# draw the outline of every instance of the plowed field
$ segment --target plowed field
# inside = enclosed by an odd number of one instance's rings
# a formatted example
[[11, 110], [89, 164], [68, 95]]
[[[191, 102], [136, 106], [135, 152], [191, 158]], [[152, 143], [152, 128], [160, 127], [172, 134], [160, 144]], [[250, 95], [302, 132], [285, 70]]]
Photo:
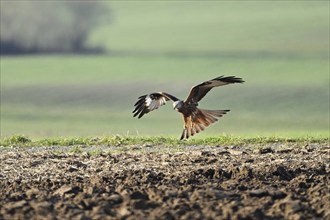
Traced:
[[163, 146], [154, 146], [132, 147], [125, 150], [110, 153], [103, 150], [99, 154], [93, 155], [86, 152], [77, 153], [51, 148], [2, 148], [0, 158], [0, 219], [79, 219], [83, 220], [94, 219], [330, 219], [329, 145], [312, 144], [305, 146], [288, 146], [284, 147], [272, 145], [260, 147], [243, 147], [231, 146], [227, 147], [193, 146], [184, 147], [179, 150], [172, 150], [168, 147], [161, 150]]

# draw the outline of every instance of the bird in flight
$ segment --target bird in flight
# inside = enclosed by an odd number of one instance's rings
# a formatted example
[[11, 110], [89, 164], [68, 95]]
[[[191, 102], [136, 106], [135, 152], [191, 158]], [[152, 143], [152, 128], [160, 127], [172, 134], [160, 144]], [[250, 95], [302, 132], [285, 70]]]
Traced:
[[240, 78], [233, 76], [221, 76], [202, 83], [191, 88], [190, 92], [188, 96], [184, 101], [177, 98], [176, 97], [165, 92], [158, 92], [152, 93], [145, 95], [139, 97], [137, 102], [136, 102], [134, 111], [132, 112], [134, 117], [138, 116], [139, 119], [144, 115], [158, 108], [163, 105], [170, 100], [173, 102], [173, 108], [177, 111], [182, 114], [184, 121], [184, 128], [180, 140], [187, 139], [192, 136], [201, 131], [218, 120], [217, 118], [221, 117], [225, 114], [231, 110], [211, 110], [201, 109], [197, 107], [199, 102], [212, 88], [229, 84], [238, 83], [243, 83], [244, 81]]

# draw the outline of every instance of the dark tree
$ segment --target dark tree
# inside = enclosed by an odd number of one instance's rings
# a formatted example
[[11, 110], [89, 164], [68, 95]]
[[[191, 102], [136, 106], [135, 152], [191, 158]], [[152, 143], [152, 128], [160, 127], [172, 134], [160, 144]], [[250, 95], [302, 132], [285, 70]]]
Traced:
[[1, 6], [0, 21], [1, 33], [0, 31], [1, 54], [32, 53], [68, 53], [95, 52], [99, 48], [88, 48], [85, 43], [93, 29], [104, 19], [108, 19], [110, 13], [108, 5], [101, 1], [0, 1]]

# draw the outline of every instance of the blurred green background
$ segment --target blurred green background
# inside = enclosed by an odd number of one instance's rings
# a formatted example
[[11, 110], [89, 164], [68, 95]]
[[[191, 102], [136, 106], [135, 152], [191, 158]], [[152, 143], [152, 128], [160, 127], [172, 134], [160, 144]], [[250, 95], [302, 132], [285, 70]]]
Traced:
[[1, 60], [1, 138], [16, 134], [23, 134], [32, 137], [72, 136], [139, 135], [153, 135], [180, 136], [183, 124], [181, 116], [174, 111], [170, 103], [138, 120], [132, 117], [133, 106], [139, 96], [150, 92], [165, 91], [184, 99], [192, 86], [221, 75], [234, 75], [243, 78], [247, 83], [240, 85], [232, 85], [213, 89], [199, 104], [202, 109], [232, 109], [222, 120], [202, 133], [198, 137], [225, 135], [256, 136], [264, 135], [295, 136], [329, 136], [329, 1], [166, 1], [129, 1], [65, 2], [47, 1], [47, 4], [36, 1], [18, 1], [12, 4], [1, 0], [1, 47], [13, 50], [2, 51]]

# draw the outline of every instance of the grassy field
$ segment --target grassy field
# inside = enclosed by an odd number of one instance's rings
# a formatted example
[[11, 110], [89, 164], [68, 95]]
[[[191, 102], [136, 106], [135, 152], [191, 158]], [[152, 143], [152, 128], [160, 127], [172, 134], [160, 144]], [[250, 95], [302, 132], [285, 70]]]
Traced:
[[279, 144], [283, 148], [290, 146], [302, 147], [311, 144], [327, 145], [329, 142], [329, 138], [311, 137], [290, 138], [268, 137], [254, 137], [245, 138], [234, 136], [210, 137], [199, 139], [193, 139], [182, 141], [175, 138], [164, 137], [160, 136], [146, 137], [119, 136], [119, 135], [104, 137], [91, 137], [69, 138], [46, 138], [34, 140], [22, 135], [15, 135], [0, 140], [0, 146], [11, 147], [58, 146], [82, 146], [80, 147], [89, 146], [115, 146], [119, 147], [126, 146], [134, 146], [139, 145], [146, 148], [154, 146], [196, 146], [198, 145], [217, 146], [221, 145], [226, 146], [234, 145], [239, 146], [247, 146], [251, 145], [255, 148], [268, 145]]
[[213, 2], [196, 2], [108, 2], [114, 14], [112, 23], [98, 27], [90, 39], [90, 44], [104, 45], [110, 53], [103, 55], [61, 55], [1, 57], [1, 138], [8, 137], [14, 134], [22, 134], [35, 138], [66, 136], [93, 136], [130, 135], [134, 136], [161, 135], [169, 137], [180, 137], [182, 129], [182, 120], [180, 115], [173, 111], [171, 103], [139, 120], [132, 117], [133, 106], [138, 96], [155, 91], [166, 91], [182, 98], [186, 97], [191, 86], [220, 75], [235, 75], [243, 78], [247, 82], [242, 85], [235, 85], [214, 89], [200, 104], [202, 108], [219, 109], [231, 109], [230, 113], [217, 123], [198, 136], [202, 138], [210, 136], [235, 135], [244, 137], [276, 135], [286, 137], [314, 136], [329, 137], [329, 14], [328, 10], [329, 2], [249, 2], [243, 3]]
[[263, 53], [278, 54], [284, 56], [291, 54], [310, 55], [328, 54], [329, 16], [329, 2], [325, 1], [245, 1], [205, 1], [201, 2], [183, 1], [173, 2], [159, 1], [151, 3], [147, 1], [123, 2], [108, 2], [113, 12], [113, 21], [111, 25], [105, 25], [95, 31], [90, 43], [106, 45], [112, 51], [168, 53], [173, 54], [185, 54], [192, 55], [201, 53], [206, 55], [223, 54], [234, 54], [238, 56], [246, 54], [250, 55]]

